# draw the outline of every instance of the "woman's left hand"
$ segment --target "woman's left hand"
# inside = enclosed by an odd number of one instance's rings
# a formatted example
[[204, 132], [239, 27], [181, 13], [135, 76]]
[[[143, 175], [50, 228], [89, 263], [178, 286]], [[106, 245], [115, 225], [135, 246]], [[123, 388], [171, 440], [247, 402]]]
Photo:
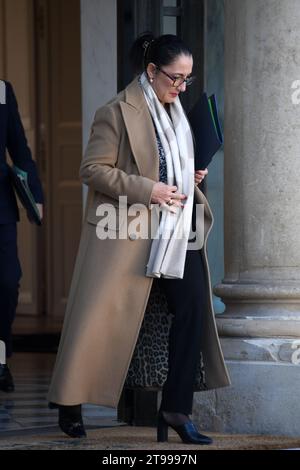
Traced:
[[195, 173], [195, 184], [200, 184], [208, 173], [207, 167], [205, 170], [197, 170]]

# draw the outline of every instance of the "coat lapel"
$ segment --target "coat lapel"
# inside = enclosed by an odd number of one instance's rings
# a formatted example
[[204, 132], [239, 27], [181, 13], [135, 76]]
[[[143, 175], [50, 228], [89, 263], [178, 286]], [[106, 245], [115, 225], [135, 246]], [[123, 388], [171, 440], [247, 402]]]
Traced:
[[143, 176], [147, 177], [155, 181], [159, 181], [159, 156], [154, 127], [148, 108], [137, 78], [125, 89], [125, 101], [120, 102], [120, 105], [130, 144], [139, 172]]

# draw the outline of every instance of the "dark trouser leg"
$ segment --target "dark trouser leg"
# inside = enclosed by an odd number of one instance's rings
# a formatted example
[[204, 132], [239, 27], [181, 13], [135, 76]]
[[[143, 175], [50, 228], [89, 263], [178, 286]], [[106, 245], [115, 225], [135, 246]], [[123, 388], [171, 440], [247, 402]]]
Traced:
[[200, 353], [201, 319], [205, 308], [206, 300], [205, 280], [201, 255], [198, 251], [188, 251], [186, 259], [185, 270], [183, 279], [159, 279], [158, 281], [166, 296], [170, 312], [174, 315], [170, 331], [169, 344], [169, 367], [168, 376], [163, 388], [162, 395], [161, 410], [165, 411], [181, 413], [187, 415], [192, 413], [193, 393], [196, 371]]
[[16, 224], [5, 224], [0, 226], [0, 340], [4, 341], [6, 348], [6, 356], [9, 357], [12, 355], [12, 344], [11, 331], [12, 325], [15, 315], [18, 299], [19, 282], [22, 274], [18, 257], [17, 244], [17, 233]]

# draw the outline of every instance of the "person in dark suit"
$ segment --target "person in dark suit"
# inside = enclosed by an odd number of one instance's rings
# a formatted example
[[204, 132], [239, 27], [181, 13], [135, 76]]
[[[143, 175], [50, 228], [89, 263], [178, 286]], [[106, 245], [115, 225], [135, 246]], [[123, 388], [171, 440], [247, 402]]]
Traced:
[[6, 156], [7, 149], [12, 161], [19, 168], [27, 172], [29, 186], [42, 216], [43, 193], [36, 166], [28, 146], [20, 116], [17, 102], [12, 85], [8, 82], [0, 80], [0, 339], [5, 345], [5, 361], [0, 357], [0, 390], [10, 392], [14, 390], [13, 378], [6, 361], [12, 354], [12, 339], [11, 331], [18, 301], [19, 284], [22, 274], [17, 247], [17, 223], [20, 219], [15, 195], [9, 176], [9, 169]]

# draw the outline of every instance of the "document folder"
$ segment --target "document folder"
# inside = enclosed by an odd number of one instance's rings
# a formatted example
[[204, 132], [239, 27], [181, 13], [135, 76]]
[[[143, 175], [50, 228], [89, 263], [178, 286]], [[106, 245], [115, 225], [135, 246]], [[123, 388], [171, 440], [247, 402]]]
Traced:
[[200, 98], [190, 112], [189, 111], [188, 117], [194, 137], [195, 153], [195, 170], [204, 170], [208, 166], [216, 152], [220, 149], [223, 143], [223, 137], [219, 120], [217, 106], [216, 98], [214, 94], [208, 97], [206, 93], [203, 93]]
[[27, 213], [28, 219], [38, 225], [42, 224], [38, 208], [28, 185], [27, 172], [24, 171], [16, 166], [12, 166], [14, 167], [9, 167], [10, 175], [12, 184], [17, 195], [21, 203], [25, 209]]

